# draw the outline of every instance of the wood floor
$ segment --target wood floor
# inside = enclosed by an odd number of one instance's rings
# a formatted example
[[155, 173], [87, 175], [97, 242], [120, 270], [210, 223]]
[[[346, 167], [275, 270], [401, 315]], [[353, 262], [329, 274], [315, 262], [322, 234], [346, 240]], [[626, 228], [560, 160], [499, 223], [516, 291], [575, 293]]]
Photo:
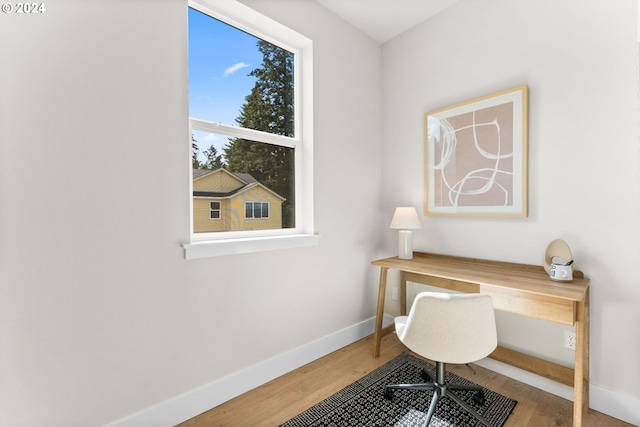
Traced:
[[[394, 333], [383, 337], [380, 357], [372, 358], [372, 336], [368, 337], [302, 367], [210, 410], [180, 425], [180, 427], [268, 427], [277, 426], [336, 392], [407, 350], [399, 341]], [[475, 365], [476, 376], [463, 366], [448, 365], [447, 369], [456, 374], [518, 401], [514, 410], [503, 427], [527, 427], [572, 426], [572, 402]], [[590, 409], [583, 417], [583, 427], [633, 427], [632, 425]]]

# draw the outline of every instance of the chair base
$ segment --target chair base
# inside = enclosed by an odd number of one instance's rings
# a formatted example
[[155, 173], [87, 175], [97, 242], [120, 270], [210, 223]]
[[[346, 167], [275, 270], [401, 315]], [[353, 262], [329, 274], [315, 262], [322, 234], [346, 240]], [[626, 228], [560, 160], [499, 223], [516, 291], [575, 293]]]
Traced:
[[436, 406], [439, 399], [445, 396], [451, 399], [485, 426], [488, 427], [493, 427], [486, 419], [479, 414], [469, 405], [452, 392], [453, 390], [468, 391], [476, 391], [472, 399], [480, 405], [484, 405], [484, 392], [482, 387], [469, 386], [465, 385], [447, 383], [445, 379], [445, 363], [441, 362], [436, 362], [436, 378], [434, 382], [426, 370], [422, 370], [422, 377], [429, 382], [418, 384], [393, 384], [385, 386], [384, 397], [389, 400], [393, 398], [393, 390], [397, 389], [414, 390], [423, 390], [434, 391], [433, 397], [428, 410], [426, 420], [422, 427], [427, 427], [435, 411]]

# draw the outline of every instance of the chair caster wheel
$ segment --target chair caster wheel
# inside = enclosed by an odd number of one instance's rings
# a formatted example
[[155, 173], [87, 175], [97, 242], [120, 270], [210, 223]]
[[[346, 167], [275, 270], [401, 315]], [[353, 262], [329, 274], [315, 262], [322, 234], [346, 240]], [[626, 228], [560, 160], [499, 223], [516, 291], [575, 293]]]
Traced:
[[384, 398], [388, 400], [392, 400], [394, 396], [393, 390], [391, 389], [387, 389], [385, 388], [384, 394]]
[[477, 404], [481, 406], [483, 406], [485, 403], [485, 399], [484, 392], [482, 391], [478, 391], [472, 396], [472, 400]]
[[426, 369], [423, 369], [420, 374], [422, 379], [427, 382], [432, 382], [433, 380], [431, 376]]

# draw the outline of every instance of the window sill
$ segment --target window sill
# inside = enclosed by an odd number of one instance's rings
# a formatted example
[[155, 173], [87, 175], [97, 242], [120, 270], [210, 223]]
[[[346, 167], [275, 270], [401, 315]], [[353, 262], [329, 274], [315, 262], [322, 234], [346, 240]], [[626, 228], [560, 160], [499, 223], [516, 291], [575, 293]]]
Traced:
[[229, 255], [260, 252], [275, 250], [314, 246], [318, 244], [319, 236], [310, 234], [296, 234], [298, 235], [275, 236], [252, 238], [221, 240], [212, 240], [183, 244], [185, 259], [196, 259]]

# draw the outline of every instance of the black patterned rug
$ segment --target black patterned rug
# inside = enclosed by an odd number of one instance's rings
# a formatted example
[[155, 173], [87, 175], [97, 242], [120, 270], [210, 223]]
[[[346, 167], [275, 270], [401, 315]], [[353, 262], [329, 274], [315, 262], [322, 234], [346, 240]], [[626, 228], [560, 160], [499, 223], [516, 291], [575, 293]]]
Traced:
[[[420, 374], [424, 368], [435, 378], [435, 366], [406, 353], [402, 354], [321, 402], [281, 425], [281, 427], [344, 427], [348, 426], [369, 427], [379, 427], [388, 426], [399, 427], [422, 426], [433, 393], [428, 391], [394, 390], [394, 397], [391, 401], [384, 398], [384, 387], [388, 384], [424, 382]], [[496, 427], [501, 427], [513, 410], [517, 402], [485, 388], [485, 404], [480, 406], [472, 400], [473, 392], [456, 391], [457, 396], [468, 403]], [[439, 400], [429, 427], [480, 426], [479, 422], [450, 399], [445, 397]], [[478, 385], [447, 371], [446, 376], [447, 381], [461, 384]]]

